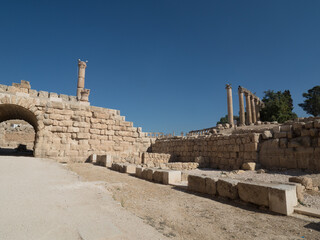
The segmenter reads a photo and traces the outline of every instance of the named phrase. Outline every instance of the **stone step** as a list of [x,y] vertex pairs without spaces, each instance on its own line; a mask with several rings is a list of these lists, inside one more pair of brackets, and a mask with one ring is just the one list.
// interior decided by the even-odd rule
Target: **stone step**
[[302,206],[297,206],[299,207],[294,207],[294,212],[300,214],[308,216],[320,218],[320,209],[310,208]]

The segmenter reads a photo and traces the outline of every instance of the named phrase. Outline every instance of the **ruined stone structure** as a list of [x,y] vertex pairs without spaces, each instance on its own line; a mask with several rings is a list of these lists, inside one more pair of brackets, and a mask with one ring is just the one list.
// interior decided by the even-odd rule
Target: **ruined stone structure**
[[21,120],[11,120],[0,123],[0,148],[3,149],[16,149],[21,145],[25,145],[27,150],[28,150],[32,151],[34,146],[35,136],[35,132],[32,126],[26,122]]
[[[262,124],[260,121],[260,112],[262,107],[263,109],[264,104],[258,97],[248,90],[240,86],[238,87],[239,103],[239,115],[240,121],[235,124],[240,127],[248,125],[258,125]],[[217,124],[217,126],[203,129],[195,130],[190,131],[187,135],[189,136],[214,134],[222,130],[230,128],[235,127],[234,117],[233,112],[233,108],[232,89],[231,84],[226,84],[227,96],[228,124]],[[244,95],[246,99],[246,112],[244,106]]]
[[[263,106],[263,103],[258,97],[248,90],[240,86],[238,87],[239,103],[239,111],[240,123],[237,124],[240,126],[255,124],[258,121],[260,121],[260,111]],[[228,122],[231,128],[234,124],[233,120],[234,118],[233,114],[233,110],[232,89],[231,84],[227,84],[226,86],[227,92],[227,98],[228,118]],[[245,94],[246,102],[246,113],[245,115],[244,104],[244,96]],[[246,115],[246,120],[245,118]]]
[[79,58],[78,63],[78,77],[77,94],[77,99],[80,101],[84,102],[88,102],[89,100],[89,95],[90,91],[91,90],[83,88],[85,87],[85,70],[87,66],[86,64],[87,60],[86,62],[82,61]]
[[[258,121],[260,121],[260,111],[263,106],[263,103],[258,97],[248,90],[240,86],[238,87],[239,103],[239,113],[240,121],[239,126],[254,124]],[[246,101],[246,113],[245,115],[244,106],[244,99],[243,101],[244,96],[242,95],[245,95]],[[245,118],[246,115],[246,120]]]
[[263,131],[255,130],[246,132],[245,130],[241,132],[235,130],[234,133],[224,136],[220,134],[212,134],[200,136],[177,137],[169,138],[157,139],[154,145],[152,143],[152,152],[171,154],[171,159],[182,162],[198,162],[200,166],[223,169],[240,169],[243,163],[252,162],[260,164],[266,168],[306,169],[319,172],[320,170],[320,118],[306,118],[288,122],[282,125],[269,126],[269,130],[264,129]]
[[[223,169],[239,169],[245,163],[254,162],[268,168],[280,168],[305,169],[320,171],[320,118],[297,119],[282,125],[268,123],[261,125],[259,113],[263,103],[253,94],[245,88],[239,87],[240,125],[253,125],[236,128],[230,128],[229,126],[204,129],[199,131],[205,135],[194,134],[190,132],[187,136],[172,136],[166,137],[159,133],[153,135],[142,132],[141,128],[133,127],[133,122],[127,122],[118,110],[109,109],[91,106],[88,100],[90,90],[84,88],[84,84],[86,63],[79,60],[78,65],[79,66],[77,96],[71,96],[49,92],[32,90],[29,82],[23,80],[19,83],[13,83],[12,86],[0,85],[0,122],[17,119],[26,121],[33,127],[35,137],[34,146],[34,156],[54,159],[61,162],[84,162],[94,155],[103,155],[112,156],[112,162],[126,162],[158,166],[164,164],[169,168],[191,169],[197,167],[207,167]],[[229,123],[232,127],[233,121],[232,92],[231,85],[227,85]],[[246,99],[246,115],[244,111],[244,95]],[[3,136],[0,145],[6,143]]]
[[[92,153],[103,154],[110,154],[116,158],[137,163],[141,161],[140,153],[146,151],[150,145],[153,138],[147,137],[147,133],[142,132],[140,128],[133,127],[133,123],[125,121],[125,117],[120,115],[118,110],[109,109],[91,106],[85,100],[83,96],[83,88],[81,91],[82,96],[79,102],[77,97],[42,91],[32,90],[28,81],[21,81],[20,85],[15,83],[12,86],[0,85],[0,122],[15,119],[20,119],[25,121],[32,125],[35,131],[34,156],[38,157],[49,158],[62,162],[74,161],[75,162],[85,162]],[[81,87],[85,86],[80,84]]]
[[233,108],[232,92],[232,88],[230,84],[228,84],[226,85],[227,93],[227,97],[228,113],[228,124],[229,122],[230,126],[233,126],[234,125]]

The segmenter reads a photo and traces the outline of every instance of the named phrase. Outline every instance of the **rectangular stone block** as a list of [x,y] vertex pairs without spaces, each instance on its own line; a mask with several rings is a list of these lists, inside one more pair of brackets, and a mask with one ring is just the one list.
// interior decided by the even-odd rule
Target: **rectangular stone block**
[[143,167],[136,167],[136,172],[135,173],[136,177],[141,178],[142,178],[142,173],[144,169]]
[[124,169],[125,173],[131,174],[135,174],[136,172],[136,165],[132,164],[127,164],[129,165],[124,165]]
[[32,97],[37,97],[38,95],[38,91],[31,89],[29,89],[29,95]]
[[216,178],[206,177],[205,180],[205,185],[206,191],[204,191],[208,194],[212,195],[216,195],[217,191],[217,183],[218,179]]
[[97,158],[97,164],[103,166],[110,168],[112,167],[112,156],[110,155],[98,155]]
[[163,184],[169,185],[167,184],[173,184],[181,182],[181,171],[174,171],[170,170],[168,171],[164,171],[163,174]]
[[189,175],[188,178],[188,190],[189,190],[202,193],[206,193],[206,181],[205,177],[196,175]]
[[77,138],[80,139],[90,139],[90,134],[88,133],[77,133]]
[[294,208],[297,204],[296,186],[290,185],[280,184],[276,186],[269,189],[269,209],[274,212],[286,215],[290,215],[294,212]]
[[164,175],[164,170],[156,170],[153,175],[153,181],[157,183],[163,183]]
[[234,179],[229,179],[225,178],[227,179],[219,179],[217,182],[217,189],[218,195],[224,197],[229,198],[233,200],[239,198],[238,190],[237,185],[239,181]]
[[268,207],[269,205],[269,189],[271,185],[271,184],[266,183],[252,182],[239,182],[237,186],[238,186],[238,191],[240,199],[246,202],[252,203],[260,206],[264,206]]
[[44,98],[48,98],[49,94],[49,92],[43,91],[39,91],[38,94],[38,96]]
[[121,172],[122,170],[122,164],[118,163],[112,163],[111,169],[115,171]]
[[120,163],[119,164],[119,172],[124,173],[126,173],[126,164]]
[[153,181],[153,174],[155,170],[153,169],[152,169],[147,168],[143,170],[142,173],[142,178],[149,181]]

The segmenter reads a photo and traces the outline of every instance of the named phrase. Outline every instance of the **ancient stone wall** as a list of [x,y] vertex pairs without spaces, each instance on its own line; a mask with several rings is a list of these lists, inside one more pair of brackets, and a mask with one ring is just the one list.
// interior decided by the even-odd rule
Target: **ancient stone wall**
[[316,118],[306,118],[304,119],[298,119],[293,122],[289,122],[281,126],[274,127],[270,133],[264,133],[260,144],[259,159],[260,163],[264,166],[270,168],[304,169],[316,171],[320,171],[320,140],[319,136],[320,126],[320,119]]
[[142,155],[142,162],[143,164],[147,164],[151,163],[155,165],[153,166],[161,166],[159,165],[163,163],[167,163],[171,160],[172,162],[172,158],[171,154],[152,153],[151,153],[145,152]]
[[248,134],[244,134],[225,136],[217,136],[213,135],[193,137],[178,137],[163,139],[158,139],[152,146],[152,152],[161,153],[168,153],[174,156],[174,161],[181,162],[195,162],[199,163],[200,167],[207,167],[225,169],[239,169],[244,162],[256,162],[258,158],[258,146],[260,134],[250,133]]
[[158,139],[152,146],[152,152],[159,153],[167,153],[172,155],[174,161],[181,162],[198,162],[201,167],[207,167],[223,169],[238,169],[246,162],[253,162],[260,163],[262,167],[279,169],[283,168],[290,169],[304,169],[320,172],[320,118],[307,118],[303,119],[298,119],[286,123],[282,125],[271,125],[269,130],[259,128],[255,134],[251,131],[247,133],[237,130],[232,134],[228,136],[221,136],[213,134],[202,136],[178,137]]
[[12,119],[21,119],[26,121],[34,127],[36,134],[34,154],[37,157],[45,157],[55,159],[62,162],[74,161],[75,162],[83,162],[87,160],[92,153],[103,154],[107,153],[113,155],[115,160],[118,158],[124,158],[128,161],[137,163],[141,161],[140,152],[146,151],[154,139],[147,137],[147,133],[142,132],[141,128],[133,127],[133,123],[125,121],[125,116],[120,116],[120,112],[116,110],[90,106],[88,102],[83,102],[77,101],[76,97],[60,94],[33,90],[26,86],[20,86],[16,84],[15,86],[0,85],[0,122],[6,121]]

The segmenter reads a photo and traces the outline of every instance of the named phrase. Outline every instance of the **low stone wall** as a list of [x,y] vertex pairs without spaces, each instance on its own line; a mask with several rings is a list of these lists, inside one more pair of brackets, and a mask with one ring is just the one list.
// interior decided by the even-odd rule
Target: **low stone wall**
[[199,163],[193,162],[171,162],[173,163],[169,163],[165,164],[165,167],[173,170],[193,170],[199,167]]
[[258,159],[258,146],[260,134],[252,133],[247,134],[242,134],[226,136],[204,136],[193,138],[195,137],[178,137],[163,139],[157,139],[155,143],[152,146],[152,152],[157,153],[168,153],[175,156],[175,161],[184,162],[195,162],[199,163],[200,167],[207,167],[225,169],[239,169],[244,162],[256,162]]
[[162,164],[167,163],[174,158],[172,156],[171,154],[167,154],[155,153],[144,152],[143,154],[142,152],[142,163],[148,165],[148,164],[152,164],[155,167],[159,167],[161,163]]
[[282,125],[270,125],[270,129],[257,133],[244,133],[238,134],[240,131],[234,131],[237,133],[227,136],[219,136],[213,135],[193,137],[178,137],[162,139],[157,139],[152,146],[152,152],[157,153],[164,153],[174,155],[175,161],[184,162],[195,162],[199,163],[199,167],[207,167],[230,170],[233,169],[240,169],[243,163],[253,162],[258,163],[264,168],[279,169],[285,168],[288,169],[305,169],[318,172],[320,171],[320,118],[307,118],[303,119],[298,119],[286,123]]

